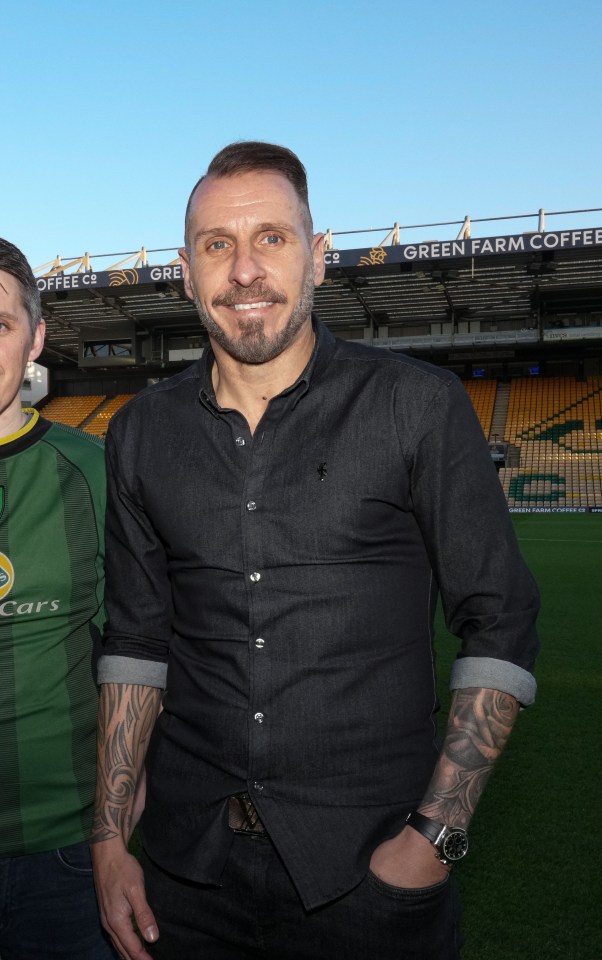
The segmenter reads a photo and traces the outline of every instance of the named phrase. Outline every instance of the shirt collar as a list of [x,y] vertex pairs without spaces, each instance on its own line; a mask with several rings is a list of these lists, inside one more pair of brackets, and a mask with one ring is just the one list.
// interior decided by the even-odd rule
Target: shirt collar
[[25,424],[15,432],[0,439],[0,445],[6,445],[20,439],[30,432],[34,428],[38,421],[39,417],[39,412],[32,408],[22,408],[22,412],[26,417]]
[[[279,396],[286,396],[294,392],[296,394],[291,403],[292,410],[308,390],[312,381],[322,374],[323,370],[328,366],[336,345],[336,339],[324,324],[318,319],[316,315],[312,313],[312,325],[315,335],[315,342],[311,357],[306,367],[297,380],[291,385],[283,390]],[[200,380],[199,399],[215,416],[219,416],[219,408],[216,399],[212,381],[212,370],[215,359],[212,347],[208,346],[205,350],[200,360]]]

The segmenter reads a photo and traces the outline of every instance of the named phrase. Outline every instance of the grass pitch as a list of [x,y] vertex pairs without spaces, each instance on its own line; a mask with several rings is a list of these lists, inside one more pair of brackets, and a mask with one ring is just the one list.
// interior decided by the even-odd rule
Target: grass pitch
[[[539,690],[535,704],[521,714],[506,750],[492,776],[470,829],[471,853],[456,870],[463,901],[465,946],[462,960],[599,960],[602,956],[602,926],[600,906],[602,843],[601,838],[600,761],[602,670],[602,515],[513,515],[522,551],[538,582],[543,602],[539,625],[542,647],[536,670]],[[444,711],[448,710],[449,696],[443,688],[458,645],[446,632],[440,615],[437,634],[438,666]]]

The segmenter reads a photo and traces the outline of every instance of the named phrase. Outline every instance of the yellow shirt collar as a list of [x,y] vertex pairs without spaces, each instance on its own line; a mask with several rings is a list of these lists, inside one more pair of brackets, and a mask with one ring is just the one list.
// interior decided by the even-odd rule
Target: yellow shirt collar
[[5,437],[0,438],[0,445],[11,443],[27,434],[36,424],[39,418],[39,412],[31,408],[23,408],[23,413],[31,415],[25,425],[17,431]]

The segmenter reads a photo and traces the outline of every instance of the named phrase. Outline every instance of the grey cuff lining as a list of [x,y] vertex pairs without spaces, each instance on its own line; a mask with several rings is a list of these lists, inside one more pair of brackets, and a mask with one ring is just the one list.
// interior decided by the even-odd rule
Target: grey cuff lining
[[517,699],[521,705],[526,706],[532,704],[535,698],[537,686],[535,679],[531,673],[511,662],[493,658],[479,657],[467,657],[457,659],[452,666],[450,681],[450,690],[472,687],[489,688],[509,694]]
[[98,664],[98,683],[122,683],[140,685],[166,689],[167,667],[166,663],[115,655],[105,655],[100,657]]

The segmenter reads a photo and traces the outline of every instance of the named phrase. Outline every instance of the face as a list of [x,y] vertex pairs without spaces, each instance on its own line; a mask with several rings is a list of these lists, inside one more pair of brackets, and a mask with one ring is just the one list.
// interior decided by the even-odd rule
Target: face
[[20,393],[27,362],[38,357],[43,347],[45,326],[42,320],[38,326],[32,340],[28,315],[22,303],[19,283],[13,276],[0,270],[0,418],[7,422],[13,417],[20,417],[21,406]]
[[239,362],[258,364],[272,360],[295,343],[300,331],[309,324],[315,286],[321,283],[324,277],[323,236],[308,237],[306,212],[291,183],[281,174],[265,171],[254,171],[221,178],[209,177],[196,191],[191,206],[186,250],[180,250],[187,294],[195,302],[201,319],[211,338]]

